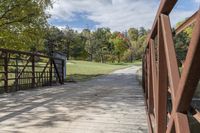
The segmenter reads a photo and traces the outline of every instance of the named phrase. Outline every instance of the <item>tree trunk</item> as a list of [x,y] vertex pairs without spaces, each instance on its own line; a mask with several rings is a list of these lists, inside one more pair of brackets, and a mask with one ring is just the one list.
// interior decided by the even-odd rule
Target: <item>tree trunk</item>
[[103,59],[103,55],[102,54],[100,55],[101,63],[104,63]]
[[133,53],[131,53],[131,64],[133,61]]
[[68,42],[67,47],[67,60],[69,60],[70,52],[70,42]]
[[118,63],[122,62],[121,61],[121,58],[119,53],[118,55]]
[[93,59],[93,54],[90,54],[90,60],[92,63]]

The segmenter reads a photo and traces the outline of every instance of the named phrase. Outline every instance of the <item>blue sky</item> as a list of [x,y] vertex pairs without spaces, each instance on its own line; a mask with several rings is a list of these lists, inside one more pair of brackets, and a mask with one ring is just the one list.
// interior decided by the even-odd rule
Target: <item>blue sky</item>
[[[109,27],[113,31],[124,31],[131,27],[139,28],[140,27],[151,28],[159,5],[160,0],[56,0],[53,5],[53,8],[48,10],[48,13],[51,14],[51,18],[49,19],[49,23],[60,28],[63,28],[67,26],[76,30],[80,31],[85,28],[89,28],[93,30],[100,27]],[[172,13],[170,14],[172,25],[175,25],[176,22],[183,20],[187,17],[193,14],[199,7],[200,0],[179,0]]]

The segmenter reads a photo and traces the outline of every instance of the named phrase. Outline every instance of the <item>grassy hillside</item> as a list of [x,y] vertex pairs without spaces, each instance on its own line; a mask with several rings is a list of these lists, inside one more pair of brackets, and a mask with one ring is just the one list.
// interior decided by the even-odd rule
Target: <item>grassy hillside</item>
[[[89,78],[101,75],[107,74],[115,70],[128,67],[134,64],[132,63],[124,63],[106,64],[93,62],[83,61],[78,61],[70,60],[72,61],[68,61],[67,66],[67,80],[71,80],[80,81],[89,79]],[[138,65],[138,62],[137,63]]]

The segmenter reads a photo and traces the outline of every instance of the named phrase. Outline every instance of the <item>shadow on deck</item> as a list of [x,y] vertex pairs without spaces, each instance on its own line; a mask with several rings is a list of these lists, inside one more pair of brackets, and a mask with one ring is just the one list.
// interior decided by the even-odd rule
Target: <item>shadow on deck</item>
[[35,89],[31,91],[20,91],[12,94],[2,95],[0,98],[1,102],[0,103],[1,108],[0,111],[0,125],[3,132],[25,133],[26,132],[64,132],[110,132],[147,132],[147,128],[144,104],[142,90],[138,83],[134,74],[129,72],[125,73],[116,73],[106,76],[102,76],[89,81],[75,84],[72,83],[57,87]]

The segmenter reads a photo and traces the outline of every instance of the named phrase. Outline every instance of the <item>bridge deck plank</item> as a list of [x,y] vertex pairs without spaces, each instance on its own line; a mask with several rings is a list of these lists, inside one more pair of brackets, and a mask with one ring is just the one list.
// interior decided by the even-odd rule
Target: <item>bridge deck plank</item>
[[13,132],[20,133],[61,133],[108,133],[112,132],[127,133],[143,133],[147,132],[147,126],[144,103],[142,88],[138,83],[136,76],[136,70],[139,68],[134,67],[116,71],[109,75],[96,78],[89,81],[73,84],[71,83],[61,86],[37,89],[29,91],[21,91],[11,94],[0,95],[0,132],[5,133]]

